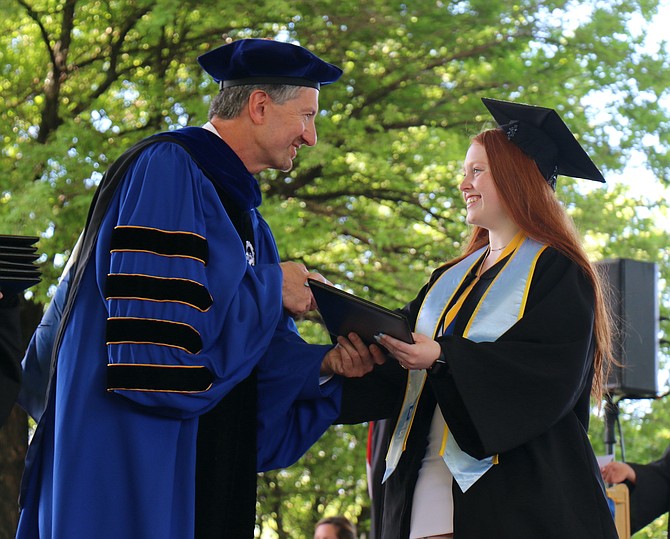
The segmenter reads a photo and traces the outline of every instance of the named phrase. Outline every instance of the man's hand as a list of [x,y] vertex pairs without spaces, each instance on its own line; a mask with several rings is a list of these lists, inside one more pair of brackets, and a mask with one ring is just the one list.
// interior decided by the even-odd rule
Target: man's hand
[[368,347],[356,333],[350,333],[347,338],[340,336],[337,339],[337,345],[327,353],[322,363],[321,372],[322,375],[336,374],[350,378],[363,376],[372,370],[375,364],[383,364],[386,359],[384,354],[380,347],[374,344]]
[[293,316],[301,316],[312,310],[316,309],[316,304],[307,282],[307,278],[326,282],[326,279],[320,274],[316,272],[309,272],[304,264],[289,261],[280,263],[283,274],[282,295],[284,308]]

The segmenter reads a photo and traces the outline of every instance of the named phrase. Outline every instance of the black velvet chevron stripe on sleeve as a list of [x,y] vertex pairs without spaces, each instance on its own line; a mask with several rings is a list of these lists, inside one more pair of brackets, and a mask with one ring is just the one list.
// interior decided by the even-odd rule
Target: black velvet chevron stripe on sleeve
[[165,256],[173,256],[191,258],[202,261],[206,265],[208,261],[208,245],[205,238],[191,232],[169,231],[137,226],[116,226],[112,234],[110,252],[121,251],[147,252]]
[[177,302],[191,306],[201,311],[206,311],[212,304],[213,300],[206,287],[199,283],[188,279],[159,277],[147,275],[123,274],[111,274],[107,276],[105,291],[106,299],[135,299],[153,301]]
[[203,366],[177,366],[134,364],[107,364],[107,390],[152,391],[187,393],[202,392],[207,390],[211,387],[214,377],[210,370]]
[[125,317],[112,317],[107,319],[106,332],[107,345],[120,344],[152,344],[180,348],[192,354],[196,354],[202,350],[203,343],[200,334],[190,325],[173,321]]

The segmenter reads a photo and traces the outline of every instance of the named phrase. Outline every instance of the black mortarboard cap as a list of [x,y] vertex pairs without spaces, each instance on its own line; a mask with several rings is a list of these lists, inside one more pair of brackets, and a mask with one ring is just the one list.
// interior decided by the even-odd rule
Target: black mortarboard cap
[[0,235],[0,292],[7,293],[18,293],[40,282],[40,271],[35,262],[40,255],[36,253],[37,248],[32,245],[38,241],[39,237],[12,235]]
[[555,110],[543,107],[486,98],[481,99],[500,127],[507,135],[508,139],[536,162],[540,171],[549,184],[555,189],[557,174],[601,182],[605,182],[604,177]]
[[300,46],[284,42],[265,39],[250,38],[239,40],[212,50],[198,57],[198,61],[205,71],[223,88],[232,86],[262,84],[282,84],[317,88],[337,81],[343,73],[341,69],[322,60],[311,52]]

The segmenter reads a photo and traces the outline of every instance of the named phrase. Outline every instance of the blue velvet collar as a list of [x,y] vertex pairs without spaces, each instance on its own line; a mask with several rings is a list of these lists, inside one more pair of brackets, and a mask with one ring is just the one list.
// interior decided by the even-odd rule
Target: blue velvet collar
[[158,134],[153,137],[170,137],[187,147],[200,168],[228,195],[233,198],[240,209],[247,210],[260,206],[262,197],[257,180],[246,168],[235,152],[217,135],[205,129],[198,127],[187,127],[177,130]]

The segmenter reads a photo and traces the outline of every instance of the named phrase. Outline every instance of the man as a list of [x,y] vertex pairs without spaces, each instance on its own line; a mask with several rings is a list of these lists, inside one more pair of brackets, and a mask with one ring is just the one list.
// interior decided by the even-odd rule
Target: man
[[336,81],[342,72],[299,46],[249,38],[206,52],[198,61],[220,85],[205,128],[187,128],[149,138],[127,152],[110,167],[96,194],[77,259],[69,277],[69,290],[55,342],[47,400],[27,457],[18,538],[219,538],[241,539],[253,537],[255,505],[255,471],[291,465],[323,432],[336,416],[341,381],[334,379],[319,385],[320,374],[360,375],[372,368],[370,355],[363,343],[333,347],[309,345],[298,336],[292,317],[314,308],[306,277],[323,279],[300,264],[280,261],[271,230],[258,211],[262,195],[253,174],[269,168],[288,171],[301,145],[315,145],[319,87]]
[[609,462],[601,468],[603,479],[609,484],[625,483],[630,491],[630,519],[631,533],[634,534],[670,510],[670,447],[668,447],[660,459],[646,464],[627,463],[616,461]]

